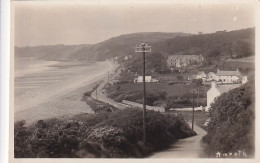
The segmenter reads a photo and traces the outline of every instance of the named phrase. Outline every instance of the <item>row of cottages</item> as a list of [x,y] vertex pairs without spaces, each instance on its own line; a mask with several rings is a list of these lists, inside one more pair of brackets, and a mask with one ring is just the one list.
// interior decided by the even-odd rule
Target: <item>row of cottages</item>
[[212,81],[211,87],[207,92],[207,106],[205,110],[206,111],[208,111],[212,103],[214,103],[214,100],[219,96],[224,93],[225,93],[235,88],[237,88],[241,86],[241,84],[217,84],[217,82],[216,81]]
[[[150,76],[145,76],[145,82],[151,83],[152,82],[159,82],[159,80],[155,79]],[[134,78],[134,83],[142,83],[143,81],[143,76],[139,76],[136,78]]]
[[238,69],[235,71],[220,71],[218,68],[216,75],[216,79],[214,80],[224,83],[240,83],[245,84],[247,81],[247,76],[242,76],[239,71]]
[[229,84],[241,83],[244,84],[248,81],[247,76],[242,76],[239,71],[238,69],[235,71],[222,71],[218,69],[217,72],[218,73],[210,72],[207,74],[203,71],[198,72],[195,78],[197,79],[201,79],[204,81],[202,82],[211,81],[217,81],[218,83]]
[[204,61],[204,57],[201,55],[169,55],[167,59],[167,63],[168,67],[176,67],[178,68],[182,67],[186,67],[191,64],[200,64]]

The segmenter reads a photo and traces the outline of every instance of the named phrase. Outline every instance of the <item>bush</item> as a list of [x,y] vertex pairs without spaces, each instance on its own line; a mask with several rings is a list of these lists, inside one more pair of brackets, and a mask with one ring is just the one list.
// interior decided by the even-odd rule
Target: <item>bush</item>
[[112,108],[114,110],[115,108],[109,104],[107,103],[102,102],[91,98],[90,98],[86,100],[87,103],[91,108],[94,112],[95,113],[110,112],[112,112]]
[[237,150],[243,150],[247,153],[252,155],[254,152],[254,88],[252,83],[249,83],[244,86],[233,90],[218,97],[216,101],[211,105],[210,112],[209,111],[211,120],[208,126],[208,133],[204,138],[203,136],[203,141],[209,144],[209,152],[214,153],[217,151],[224,152],[237,152]]
[[187,137],[195,134],[188,126],[185,122],[182,117],[177,117],[152,111],[147,111],[147,148],[143,147],[140,143],[142,139],[142,110],[138,109],[128,108],[129,109],[115,111],[110,113],[102,113],[94,115],[77,115],[69,119],[59,119],[41,120],[34,124],[26,127],[24,121],[18,122],[14,125],[15,139],[15,158],[49,157],[56,158],[63,157],[142,157],[154,151],[165,148],[178,139]]
[[192,82],[193,83],[197,85],[197,86],[201,86],[203,82],[203,80],[201,79],[193,79]]

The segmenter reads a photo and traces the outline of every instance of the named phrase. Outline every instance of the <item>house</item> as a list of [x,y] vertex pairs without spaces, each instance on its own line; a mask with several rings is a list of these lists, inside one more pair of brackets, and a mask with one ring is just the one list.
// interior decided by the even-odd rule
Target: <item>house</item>
[[196,76],[196,79],[202,79],[204,82],[206,80],[207,76],[204,71],[199,71]]
[[[238,69],[235,71],[222,71],[218,69],[216,75],[216,81],[220,82],[221,83],[241,83],[244,77],[245,79],[245,76],[242,76],[239,71]],[[243,80],[246,81],[247,77],[246,79]]]
[[189,77],[188,75],[188,80],[191,81],[194,79],[196,79],[197,75],[190,75]]
[[168,67],[173,68],[171,67],[176,67],[178,68],[183,67],[187,67],[189,65],[201,64],[204,60],[204,57],[201,55],[169,55],[167,61],[167,63]]
[[217,77],[215,73],[214,72],[210,72],[207,74],[207,78],[206,81],[216,81],[217,79]]
[[235,88],[237,88],[241,86],[241,84],[227,84],[223,85],[225,84],[220,85],[219,83],[219,85],[215,82],[217,81],[212,81],[211,86],[212,87],[208,90],[207,95],[207,105],[206,110],[207,112],[209,108],[212,103],[214,103],[215,98],[216,98],[222,94],[227,92]]
[[241,83],[244,84],[248,82],[248,80],[247,76],[243,76],[242,79]]
[[[154,79],[150,76],[145,76],[145,82],[159,82],[159,80],[155,79]],[[143,76],[139,76],[136,78],[134,78],[134,83],[142,83],[143,81]]]

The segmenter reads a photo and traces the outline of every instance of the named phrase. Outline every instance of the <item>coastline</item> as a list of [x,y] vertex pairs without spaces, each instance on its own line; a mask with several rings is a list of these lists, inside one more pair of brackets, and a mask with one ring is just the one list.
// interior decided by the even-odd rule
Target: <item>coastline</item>
[[[107,61],[105,62],[99,62],[95,65],[88,69],[90,70],[84,74],[79,74],[86,71],[86,68],[78,72],[73,72],[74,74],[78,74],[79,76],[69,79],[61,85],[59,90],[59,83],[53,85],[47,88],[51,90],[43,90],[43,95],[45,92],[48,96],[51,91],[51,95],[46,97],[42,95],[37,98],[29,104],[19,107],[23,109],[17,110],[15,107],[14,120],[16,122],[21,120],[25,120],[27,125],[28,125],[38,120],[46,119],[55,117],[72,116],[78,114],[86,113],[93,114],[92,109],[83,101],[81,101],[84,93],[90,90],[95,86],[97,82],[99,82],[107,77],[107,71],[114,72],[118,65]],[[30,96],[25,96],[23,99],[30,101]],[[93,69],[93,73],[89,73],[92,71]],[[16,101],[21,102],[16,99]],[[18,105],[16,102],[16,106]],[[18,99],[21,100],[22,98]],[[39,99],[39,101],[36,100]]]

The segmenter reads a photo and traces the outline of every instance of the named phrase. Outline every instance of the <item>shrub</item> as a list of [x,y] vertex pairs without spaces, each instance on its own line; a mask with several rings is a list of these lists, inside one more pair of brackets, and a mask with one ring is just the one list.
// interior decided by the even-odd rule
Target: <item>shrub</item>
[[140,143],[142,139],[142,110],[138,109],[128,108],[129,109],[115,111],[110,113],[102,113],[94,115],[88,115],[84,114],[75,116],[69,119],[59,119],[41,120],[34,124],[26,127],[24,121],[18,122],[14,125],[15,139],[15,157],[18,158],[45,157],[51,157],[55,158],[64,157],[142,157],[154,151],[168,147],[173,142],[180,138],[184,138],[196,134],[187,126],[182,117],[178,117],[159,113],[152,111],[147,111],[147,144],[148,148],[143,147]]
[[209,144],[211,154],[217,151],[224,152],[235,152],[238,150],[245,150],[247,154],[252,154],[254,151],[254,88],[252,83],[249,83],[244,86],[233,90],[218,97],[216,101],[211,105],[210,112],[210,116],[211,120],[208,126],[208,133],[204,138],[203,136],[203,141]]

